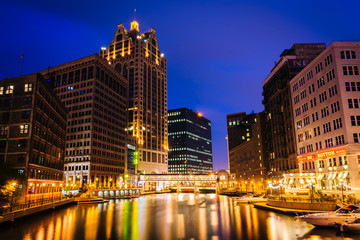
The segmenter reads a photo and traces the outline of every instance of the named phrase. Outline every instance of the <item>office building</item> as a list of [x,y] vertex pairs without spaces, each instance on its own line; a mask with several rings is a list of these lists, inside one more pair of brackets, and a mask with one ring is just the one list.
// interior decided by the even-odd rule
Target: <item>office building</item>
[[138,172],[143,173],[167,173],[168,154],[167,111],[167,63],[163,53],[160,51],[154,27],[150,31],[140,34],[138,22],[132,21],[130,31],[127,31],[122,24],[118,24],[112,41],[107,48],[103,47],[100,51],[100,56],[104,58],[115,70],[123,75],[128,81],[128,120],[126,130],[128,135],[134,136],[136,138],[139,150],[139,159]]
[[24,176],[26,181],[23,185],[17,186],[23,189],[25,201],[34,201],[38,199],[46,199],[60,196],[63,178],[65,143],[67,110],[40,74],[32,74],[15,78],[11,78],[0,81],[0,162],[18,170],[19,174]]
[[263,140],[264,126],[264,113],[258,113],[246,114],[244,111],[239,113],[229,114],[227,116],[227,121],[229,161],[230,174],[234,175],[237,183],[236,185],[241,191],[256,192],[264,192],[267,188],[267,163],[264,157],[265,153]]
[[179,109],[168,110],[169,142],[169,173],[190,174],[207,174],[212,173],[213,169],[212,152],[211,127],[211,122],[200,114],[192,110],[185,108],[179,108]]
[[86,185],[101,188],[106,188],[119,187],[121,178],[124,174],[126,157],[125,135],[126,113],[126,90],[127,84],[126,80],[103,59],[96,54],[47,69],[42,72],[46,77],[57,95],[69,110],[67,125],[66,141],[65,164],[65,181],[70,186],[82,186]]
[[288,185],[299,188],[307,188],[310,183],[314,185],[315,189],[340,194],[341,190],[350,192],[360,187],[359,171],[360,157],[360,105],[360,77],[359,73],[360,57],[360,42],[334,42],[290,81],[294,119],[295,133],[297,145],[297,152],[300,171],[300,175],[287,176]]
[[267,130],[263,136],[267,151],[267,158],[269,162],[269,177],[275,181],[280,180],[283,173],[298,172],[298,168],[296,156],[296,151],[295,134],[293,122],[293,111],[291,101],[291,95],[289,81],[317,56],[326,48],[325,44],[295,44],[289,49],[284,50],[280,57],[281,57],[263,83],[263,103],[265,108],[266,118],[265,124]]

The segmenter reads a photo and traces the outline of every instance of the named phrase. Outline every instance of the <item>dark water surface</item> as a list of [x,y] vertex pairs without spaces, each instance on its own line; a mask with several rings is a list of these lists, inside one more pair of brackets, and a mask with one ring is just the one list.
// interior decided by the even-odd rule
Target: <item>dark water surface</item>
[[72,206],[26,219],[9,226],[0,226],[0,239],[34,239],[38,240],[47,239],[74,239],[78,240],[85,239],[147,239],[151,240],[164,239],[207,239],[211,240],[224,239],[285,239],[302,239],[306,238],[317,239],[360,239],[360,235],[344,235],[332,229],[318,229],[304,222],[296,220],[292,217],[263,210],[258,210],[247,204],[235,205],[233,199],[223,196],[217,196],[213,194],[204,195],[200,194],[162,194],[141,197],[137,199],[127,200],[113,200],[108,203],[91,205]]

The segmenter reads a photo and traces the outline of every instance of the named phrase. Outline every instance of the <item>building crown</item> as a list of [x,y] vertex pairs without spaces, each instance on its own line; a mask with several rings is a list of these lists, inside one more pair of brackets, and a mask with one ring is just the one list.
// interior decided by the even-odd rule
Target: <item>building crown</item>
[[130,31],[136,30],[135,31],[139,32],[139,26],[138,22],[134,20],[135,21],[131,22],[131,26]]

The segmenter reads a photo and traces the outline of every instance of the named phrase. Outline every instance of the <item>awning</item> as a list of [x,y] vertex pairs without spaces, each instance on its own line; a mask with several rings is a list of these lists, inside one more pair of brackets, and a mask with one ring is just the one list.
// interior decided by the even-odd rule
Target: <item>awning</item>
[[321,174],[323,173],[319,174],[317,177],[317,181],[318,179],[319,181],[323,179],[325,175],[326,174]]
[[337,174],[338,173],[333,173],[333,174],[330,180],[334,180],[336,178]]
[[338,175],[338,179],[341,179],[342,178],[343,172],[340,172]]
[[289,184],[293,184],[294,180],[294,178],[291,178],[289,182]]
[[327,177],[327,180],[331,180],[333,173],[329,173]]

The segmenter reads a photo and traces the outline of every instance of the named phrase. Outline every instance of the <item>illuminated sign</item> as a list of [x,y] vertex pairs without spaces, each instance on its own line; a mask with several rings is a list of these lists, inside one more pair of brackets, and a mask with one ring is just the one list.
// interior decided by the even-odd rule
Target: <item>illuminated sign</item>
[[346,152],[346,149],[339,149],[337,150],[332,150],[320,152],[314,155],[309,155],[301,157],[298,157],[298,161],[302,162],[303,161],[310,161],[314,159],[330,157],[336,155],[341,154]]

